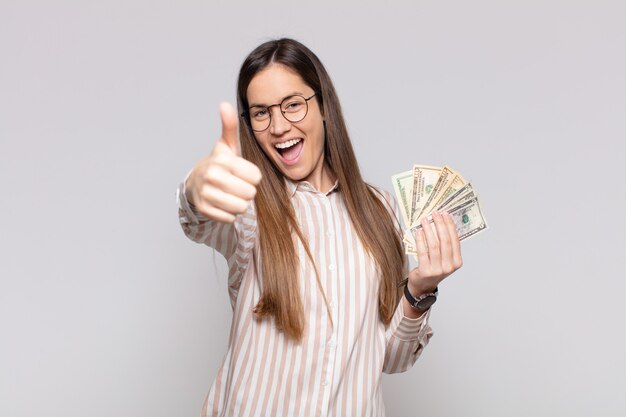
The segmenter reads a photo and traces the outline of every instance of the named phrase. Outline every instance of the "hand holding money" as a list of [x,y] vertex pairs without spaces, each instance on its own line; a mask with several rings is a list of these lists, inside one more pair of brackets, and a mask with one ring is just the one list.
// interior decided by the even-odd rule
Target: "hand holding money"
[[445,212],[433,211],[432,216],[432,222],[424,218],[419,225],[423,226],[415,233],[416,250],[419,266],[409,272],[407,286],[412,295],[422,294],[434,291],[441,281],[462,266],[462,260],[458,235],[451,216]]
[[418,258],[417,241],[416,235],[423,229],[425,224],[430,224],[433,220],[434,211],[449,213],[452,222],[455,226],[459,240],[464,240],[486,229],[487,224],[476,194],[471,183],[467,181],[457,172],[448,166],[438,167],[419,165],[414,165],[413,169],[393,176],[392,180],[394,188],[405,222],[408,227],[404,234],[404,240],[407,254],[412,254]]

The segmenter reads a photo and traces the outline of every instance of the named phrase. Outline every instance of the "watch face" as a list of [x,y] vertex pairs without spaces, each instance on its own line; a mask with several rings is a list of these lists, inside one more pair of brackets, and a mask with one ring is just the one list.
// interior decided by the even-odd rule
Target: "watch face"
[[435,302],[437,298],[433,295],[429,295],[420,300],[416,303],[416,307],[423,310],[426,310],[432,306]]

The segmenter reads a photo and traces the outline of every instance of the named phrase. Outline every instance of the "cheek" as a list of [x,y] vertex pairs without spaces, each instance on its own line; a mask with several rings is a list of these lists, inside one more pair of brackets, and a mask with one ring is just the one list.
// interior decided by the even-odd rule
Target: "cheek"
[[255,134],[254,137],[258,145],[260,146],[263,151],[267,153],[267,152],[269,149],[269,142],[261,136],[262,137],[260,137]]
[[272,152],[272,147],[267,144],[269,143],[262,138],[258,137],[255,134],[254,139],[256,143],[260,149],[260,153],[266,158],[271,161],[275,158],[275,156]]
[[325,145],[325,134],[323,126],[319,126],[316,130],[315,135],[315,147],[321,149],[323,149]]

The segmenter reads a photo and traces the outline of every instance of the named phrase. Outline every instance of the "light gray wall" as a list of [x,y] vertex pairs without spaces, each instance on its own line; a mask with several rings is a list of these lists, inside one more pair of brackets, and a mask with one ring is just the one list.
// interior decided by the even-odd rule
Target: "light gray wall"
[[285,35],[302,40],[322,58],[336,83],[363,170],[370,181],[391,190],[389,176],[414,164],[450,165],[472,180],[480,193],[491,229],[463,244],[465,267],[443,284],[431,319],[436,335],[416,366],[406,374],[385,376],[384,387],[388,416],[623,416],[626,412],[625,274],[622,263],[626,254],[625,190],[623,174],[626,157],[626,7],[623,1],[419,1],[384,5],[380,2],[263,2],[110,0],[58,2],[3,0],[0,5],[0,416],[196,416],[225,351],[230,317],[223,260],[208,249],[187,240],[178,226],[173,190],[196,160],[210,150],[220,131],[217,104],[223,100],[233,101],[236,72],[245,55],[264,39]]

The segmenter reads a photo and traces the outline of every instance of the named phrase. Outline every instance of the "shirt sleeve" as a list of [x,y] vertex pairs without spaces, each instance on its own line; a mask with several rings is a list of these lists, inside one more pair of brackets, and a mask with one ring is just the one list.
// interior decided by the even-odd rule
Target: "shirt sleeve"
[[421,354],[424,348],[428,343],[433,334],[432,330],[428,323],[430,313],[430,309],[416,319],[412,319],[404,316],[403,309],[403,304],[400,302],[395,312],[391,322],[386,331],[386,338],[387,342],[383,367],[383,372],[388,373],[396,373],[403,372],[411,368]]
[[229,278],[228,282],[230,294],[235,296],[252,256],[255,243],[257,226],[255,208],[252,202],[246,212],[236,216],[234,223],[224,223],[211,220],[197,212],[187,200],[185,192],[185,181],[177,188],[177,199],[180,224],[186,236],[197,243],[202,243],[215,249],[225,257],[229,270]]

